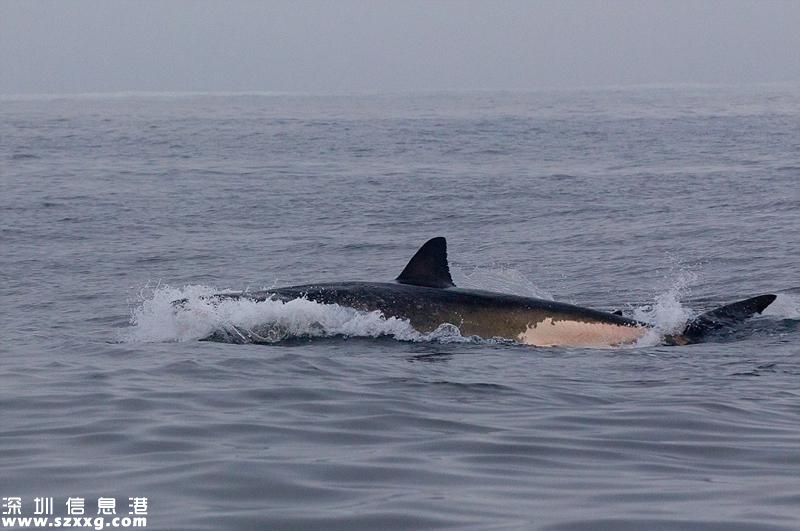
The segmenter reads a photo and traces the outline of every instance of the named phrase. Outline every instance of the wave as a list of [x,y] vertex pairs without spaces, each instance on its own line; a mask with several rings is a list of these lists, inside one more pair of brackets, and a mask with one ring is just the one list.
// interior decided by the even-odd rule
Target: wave
[[[210,287],[194,285],[177,288],[166,286],[143,290],[139,296],[140,301],[132,311],[130,328],[120,336],[122,342],[151,342],[188,341],[209,338],[235,342],[275,343],[289,339],[345,336],[374,338],[388,336],[403,341],[426,342],[471,342],[477,339],[463,336],[455,325],[443,324],[431,333],[424,334],[414,329],[408,320],[383,315],[380,311],[365,312],[335,304],[327,305],[304,299],[297,299],[285,302],[276,300],[255,301],[242,299],[216,300],[207,298],[220,291]],[[187,301],[179,307],[173,306],[172,301],[183,299]]]
[[[338,337],[390,337],[401,341],[455,343],[471,342],[495,343],[507,341],[464,336],[454,324],[443,324],[431,333],[422,333],[413,328],[408,320],[385,315],[379,311],[361,311],[335,304],[324,304],[304,299],[255,301],[243,299],[216,299],[208,297],[221,291],[210,286],[191,285],[178,288],[163,286],[142,289],[131,312],[131,326],[119,335],[121,342],[175,342],[207,339],[239,343],[276,343],[292,339]],[[624,314],[639,321],[649,323],[652,327],[633,347],[655,346],[661,343],[665,335],[680,333],[688,321],[699,313],[680,302],[689,294],[689,285],[697,279],[693,272],[682,271],[666,291],[657,295],[652,303],[629,307]],[[800,319],[800,296],[780,293],[778,298],[763,314],[770,319]],[[525,281],[523,290],[548,296]],[[503,288],[514,283],[515,277],[503,274]],[[174,300],[186,300],[181,306],[172,305]]]

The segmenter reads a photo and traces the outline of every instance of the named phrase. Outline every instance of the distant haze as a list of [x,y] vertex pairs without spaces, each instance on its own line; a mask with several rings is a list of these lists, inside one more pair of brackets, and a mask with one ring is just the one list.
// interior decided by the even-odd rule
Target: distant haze
[[0,94],[141,91],[252,91],[333,92],[500,89],[521,90],[551,87],[645,84],[705,83],[733,84],[800,80],[800,1],[410,1],[99,1],[0,0]]

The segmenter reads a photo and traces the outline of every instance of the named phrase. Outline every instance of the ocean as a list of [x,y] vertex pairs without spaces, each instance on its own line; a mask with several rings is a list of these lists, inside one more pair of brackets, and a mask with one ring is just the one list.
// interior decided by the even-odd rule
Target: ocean
[[[181,530],[310,529],[330,530],[513,529],[568,530],[800,530],[800,84],[738,87],[680,86],[521,92],[463,92],[363,95],[223,94],[126,94],[0,97],[0,325],[0,494],[3,517],[35,516],[39,498],[52,498],[51,518],[67,515],[67,498],[83,498],[86,517],[99,515],[98,498],[115,500],[117,517],[146,516],[147,529]],[[707,309],[764,292],[779,295],[765,313],[705,343],[672,348],[655,339],[608,349],[539,348],[461,335],[454,326],[423,334],[401,319],[304,301],[251,303],[177,311],[170,301],[217,292],[341,280],[391,281],[424,240],[446,236],[453,278],[459,286],[548,298],[626,314],[668,331]],[[216,329],[273,322],[274,344],[232,344],[198,341]]]

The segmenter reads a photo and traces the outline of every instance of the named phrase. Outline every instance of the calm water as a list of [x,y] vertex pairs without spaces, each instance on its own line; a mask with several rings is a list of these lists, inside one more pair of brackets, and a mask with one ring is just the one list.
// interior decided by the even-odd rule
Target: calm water
[[[0,258],[2,342],[0,346],[0,497],[21,496],[28,516],[35,496],[54,496],[59,515],[68,496],[86,497],[88,514],[95,514],[97,496],[118,497],[118,512],[126,514],[128,497],[149,497],[149,529],[192,530],[297,529],[651,529],[800,529],[800,85],[745,88],[680,88],[555,92],[362,96],[202,95],[0,98]],[[766,314],[712,343],[667,348],[651,341],[633,347],[605,350],[533,348],[463,338],[451,329],[425,337],[399,321],[310,303],[247,305],[174,314],[168,301],[224,289],[252,289],[312,281],[393,279],[420,244],[434,235],[447,236],[456,284],[544,297],[625,312],[669,330],[699,311],[759,293],[780,293]],[[196,341],[217,327],[259,321],[278,323],[291,337],[276,345],[231,345]]]

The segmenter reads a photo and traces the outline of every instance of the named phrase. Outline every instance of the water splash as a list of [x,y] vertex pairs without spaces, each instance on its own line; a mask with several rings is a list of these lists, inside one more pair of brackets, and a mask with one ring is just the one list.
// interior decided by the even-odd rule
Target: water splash
[[507,267],[494,266],[490,267],[475,267],[470,273],[462,274],[458,280],[457,285],[464,288],[477,289],[537,298],[548,300],[555,300],[551,292],[542,289],[538,286],[517,269]]
[[800,320],[800,294],[780,293],[772,304],[766,308],[762,315],[774,318],[796,320]]
[[652,326],[634,346],[653,346],[661,343],[666,335],[682,333],[687,322],[697,314],[685,306],[680,301],[690,294],[690,286],[697,281],[698,275],[693,271],[686,269],[681,269],[673,279],[669,288],[656,296],[654,302],[633,309],[632,316],[636,320],[647,323]]
[[[429,334],[420,333],[412,327],[408,320],[385,316],[379,311],[364,312],[335,304],[329,305],[303,299],[297,299],[285,302],[276,300],[255,301],[244,299],[217,300],[209,296],[220,292],[212,287],[195,285],[176,288],[165,286],[142,290],[131,316],[131,327],[119,336],[122,342],[155,342],[199,340],[214,334],[220,338],[227,337],[236,342],[277,342],[292,338],[345,336],[350,337],[371,337],[388,336],[404,341],[469,342],[475,339],[462,336],[455,326],[445,323]],[[172,305],[173,301],[186,299],[180,306]]]

